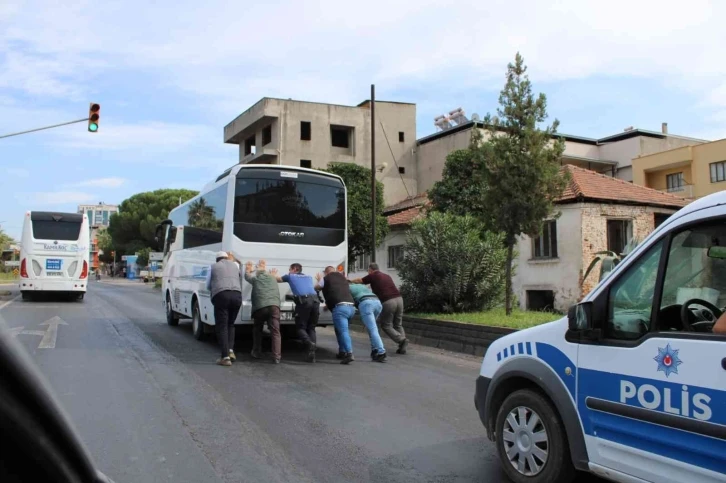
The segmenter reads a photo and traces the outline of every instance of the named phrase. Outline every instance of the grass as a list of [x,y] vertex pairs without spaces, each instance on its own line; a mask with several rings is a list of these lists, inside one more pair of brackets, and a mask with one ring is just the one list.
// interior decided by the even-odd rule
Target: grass
[[12,272],[4,273],[5,272],[0,272],[0,282],[7,281],[12,281],[17,280],[18,277],[14,276]]
[[442,320],[495,327],[502,327],[516,329],[523,329],[532,327],[559,319],[562,315],[551,312],[543,312],[514,310],[510,316],[506,316],[503,308],[480,312],[446,314],[414,313],[405,314],[414,317]]

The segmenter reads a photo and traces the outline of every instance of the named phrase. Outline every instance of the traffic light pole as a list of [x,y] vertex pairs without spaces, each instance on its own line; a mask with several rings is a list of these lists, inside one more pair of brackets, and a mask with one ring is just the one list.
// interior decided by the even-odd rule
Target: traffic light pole
[[44,127],[29,130],[20,132],[3,135],[0,135],[0,139],[16,136],[29,133],[50,129],[67,125],[89,121],[89,117],[77,120]]

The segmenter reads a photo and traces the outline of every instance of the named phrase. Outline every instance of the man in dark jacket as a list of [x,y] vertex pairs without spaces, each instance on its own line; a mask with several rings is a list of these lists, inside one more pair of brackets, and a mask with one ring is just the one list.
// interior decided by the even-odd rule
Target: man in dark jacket
[[370,263],[367,276],[351,280],[351,283],[370,285],[372,291],[378,297],[382,304],[382,311],[378,319],[381,327],[388,336],[398,344],[397,354],[406,354],[408,343],[403,326],[402,319],[404,308],[403,300],[399,291],[392,279],[389,275],[380,271],[377,263]]
[[235,335],[234,325],[242,303],[241,277],[240,268],[231,253],[219,252],[216,255],[216,263],[211,266],[206,281],[206,287],[210,294],[211,301],[214,307],[215,328],[221,352],[221,357],[216,363],[223,366],[231,366],[236,357],[233,351]]
[[250,356],[260,360],[262,349],[262,330],[265,322],[270,329],[272,342],[273,363],[279,364],[281,359],[280,307],[280,294],[276,278],[266,271],[266,264],[264,260],[260,260],[255,273],[251,260],[246,263],[245,280],[252,285],[251,303],[252,301],[251,313],[254,321],[253,334],[253,348]]
[[339,347],[343,356],[340,364],[348,364],[353,361],[352,342],[349,333],[349,321],[355,314],[355,309],[354,300],[351,294],[348,281],[343,274],[336,271],[331,265],[325,268],[325,276],[321,277],[319,273],[316,277],[317,282],[316,291],[322,289],[323,294],[327,308],[331,311]]

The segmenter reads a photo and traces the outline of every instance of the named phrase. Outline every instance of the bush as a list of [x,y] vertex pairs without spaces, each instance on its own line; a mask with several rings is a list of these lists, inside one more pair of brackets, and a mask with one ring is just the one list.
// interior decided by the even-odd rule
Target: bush
[[428,217],[414,221],[409,232],[404,251],[404,257],[398,267],[403,283],[401,289],[408,310],[432,313],[449,313],[487,310],[501,304],[504,299],[506,251],[502,235],[483,231],[481,223],[470,216],[458,216],[447,213],[431,212]]

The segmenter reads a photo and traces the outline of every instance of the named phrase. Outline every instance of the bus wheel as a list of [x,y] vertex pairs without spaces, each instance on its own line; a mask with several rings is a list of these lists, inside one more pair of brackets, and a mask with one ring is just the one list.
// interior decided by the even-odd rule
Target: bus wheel
[[508,396],[500,407],[496,420],[496,446],[504,471],[513,482],[518,483],[571,482],[575,477],[574,467],[570,458],[568,441],[561,422],[552,404],[537,392],[527,389],[516,391]]
[[205,336],[204,323],[202,322],[199,308],[198,303],[194,299],[192,309],[192,327],[193,335],[196,340],[203,340]]
[[171,300],[169,294],[167,294],[165,307],[167,324],[170,326],[177,326],[179,322],[179,318],[174,312],[172,308]]
[[80,302],[84,300],[84,293],[80,293],[76,295],[76,300]]

